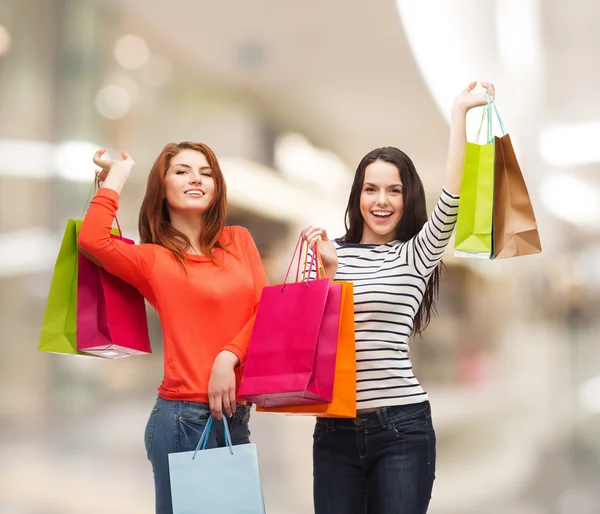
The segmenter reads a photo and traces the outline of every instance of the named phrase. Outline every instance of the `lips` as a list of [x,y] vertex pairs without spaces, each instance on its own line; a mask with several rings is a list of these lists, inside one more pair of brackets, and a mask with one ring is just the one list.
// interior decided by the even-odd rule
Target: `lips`
[[380,221],[384,221],[391,217],[393,213],[390,211],[376,210],[378,211],[371,211],[371,213],[376,219]]
[[191,189],[184,191],[184,194],[191,197],[197,197],[199,198],[205,195],[204,191],[202,189],[194,188],[196,189]]

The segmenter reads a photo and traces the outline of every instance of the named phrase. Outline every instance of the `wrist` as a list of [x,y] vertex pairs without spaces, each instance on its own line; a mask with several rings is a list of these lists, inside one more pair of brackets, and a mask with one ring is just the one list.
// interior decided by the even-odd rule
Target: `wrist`
[[228,350],[223,350],[218,354],[217,359],[220,361],[231,365],[232,368],[238,365],[239,363],[239,358],[232,352]]
[[331,279],[333,280],[337,271],[337,264],[334,265],[324,266],[326,276]]
[[452,120],[456,119],[465,118],[468,111],[469,110],[466,105],[458,101],[455,101],[452,107],[451,112],[451,118]]

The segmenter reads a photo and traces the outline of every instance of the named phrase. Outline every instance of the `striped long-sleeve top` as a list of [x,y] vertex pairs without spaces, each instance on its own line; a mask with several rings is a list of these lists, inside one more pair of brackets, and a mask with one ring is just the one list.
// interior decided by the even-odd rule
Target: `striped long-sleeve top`
[[454,228],[457,217],[459,198],[444,190],[430,218],[417,235],[408,241],[393,241],[385,245],[335,243],[339,264],[335,279],[354,282],[354,294],[357,370],[357,409],[366,409],[423,402],[429,398],[414,375],[409,355],[409,337],[412,331],[415,316],[424,296],[425,290],[432,273],[441,260]]

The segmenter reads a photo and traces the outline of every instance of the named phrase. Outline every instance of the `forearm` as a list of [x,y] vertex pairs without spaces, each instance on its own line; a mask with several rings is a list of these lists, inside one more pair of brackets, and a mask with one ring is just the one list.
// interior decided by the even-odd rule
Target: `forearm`
[[332,280],[334,279],[337,271],[337,264],[333,264],[335,265],[324,266],[325,273],[327,278],[329,278]]
[[102,187],[116,191],[120,195],[122,191],[125,184],[129,177],[129,172],[119,169],[109,171],[108,175],[102,184]]
[[446,172],[444,184],[444,189],[449,193],[453,195],[459,195],[461,187],[464,163],[466,147],[466,118],[467,108],[460,106],[455,106],[452,111],[451,116],[449,143],[446,167]]

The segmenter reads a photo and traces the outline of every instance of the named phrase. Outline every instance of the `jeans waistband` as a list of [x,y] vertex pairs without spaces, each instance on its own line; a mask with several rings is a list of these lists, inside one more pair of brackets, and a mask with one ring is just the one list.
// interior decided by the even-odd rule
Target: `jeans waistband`
[[403,419],[422,413],[430,413],[430,405],[429,401],[414,404],[383,407],[370,412],[363,413],[359,413],[356,418],[317,418],[317,423],[331,429],[364,429],[382,427],[386,427]]

